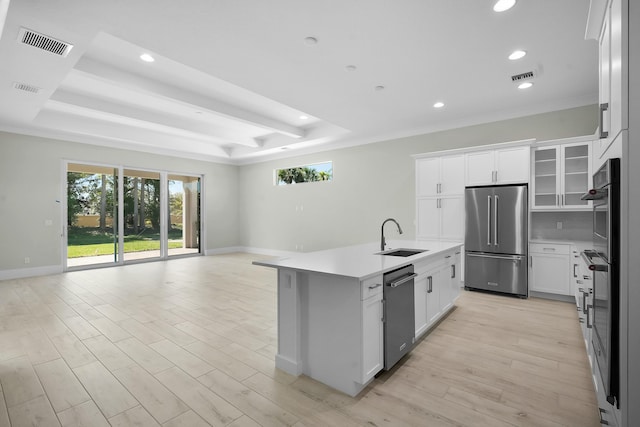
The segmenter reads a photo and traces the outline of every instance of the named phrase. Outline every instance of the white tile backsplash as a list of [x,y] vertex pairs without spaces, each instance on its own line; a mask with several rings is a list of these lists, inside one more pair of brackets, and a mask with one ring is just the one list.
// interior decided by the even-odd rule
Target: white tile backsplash
[[[531,212],[531,232],[530,239],[566,240],[569,241],[590,241],[592,238],[592,211],[584,212]],[[561,223],[561,229],[558,228],[558,223]]]

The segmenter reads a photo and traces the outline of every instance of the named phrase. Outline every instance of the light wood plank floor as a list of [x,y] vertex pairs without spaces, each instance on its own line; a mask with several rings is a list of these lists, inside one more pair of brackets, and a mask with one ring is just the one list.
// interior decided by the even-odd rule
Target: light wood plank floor
[[382,374],[355,399],[305,377],[294,377],[275,369],[276,331],[276,271],[250,265],[257,255],[234,254],[182,259],[0,282],[0,426],[225,426],[501,426],[598,426],[598,412],[575,309],[571,304],[535,299],[524,300],[463,291],[455,310],[392,371]]

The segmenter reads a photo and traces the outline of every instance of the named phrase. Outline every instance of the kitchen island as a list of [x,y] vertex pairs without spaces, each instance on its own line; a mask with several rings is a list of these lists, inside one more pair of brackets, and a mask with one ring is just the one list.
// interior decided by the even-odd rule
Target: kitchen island
[[422,335],[452,308],[460,288],[460,275],[461,243],[432,241],[411,241],[398,240],[388,242],[385,252],[393,248],[421,249],[425,251],[406,257],[382,255],[379,243],[374,243],[301,254],[277,259],[253,262],[254,264],[278,269],[278,350],[275,363],[278,368],[293,375],[304,374],[352,396],[357,395],[384,366],[384,341],[383,274],[408,265],[414,265],[415,337]]

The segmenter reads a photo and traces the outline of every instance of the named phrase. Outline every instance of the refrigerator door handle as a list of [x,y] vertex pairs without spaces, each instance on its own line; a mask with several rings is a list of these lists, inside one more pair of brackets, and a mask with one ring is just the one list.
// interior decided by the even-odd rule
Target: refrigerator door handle
[[491,197],[490,195],[486,197],[488,201],[487,204],[487,245],[491,245]]
[[499,196],[495,196],[494,211],[494,245],[499,245],[498,236],[498,213],[499,211],[498,206],[499,200]]

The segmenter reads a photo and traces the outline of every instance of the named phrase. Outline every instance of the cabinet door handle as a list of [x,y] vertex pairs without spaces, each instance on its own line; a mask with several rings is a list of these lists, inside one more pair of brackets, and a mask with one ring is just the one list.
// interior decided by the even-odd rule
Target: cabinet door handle
[[584,315],[585,313],[588,317],[588,307],[586,301],[587,292],[583,291],[582,292],[582,296],[583,294],[582,301],[582,309]]
[[565,206],[566,205],[565,198],[565,194],[562,194],[561,198],[562,204],[562,206]]
[[432,291],[432,284],[433,280],[432,276],[429,276],[427,277],[428,283],[427,293],[431,293]]
[[385,301],[383,298],[381,301],[382,307],[382,311],[381,322],[385,323],[384,322],[386,321],[385,316],[385,312],[386,308]]
[[574,264],[573,267],[573,277],[576,278],[578,277],[576,271],[577,266],[578,268],[578,264]]
[[451,265],[451,278],[455,278],[456,276],[455,268],[455,264],[453,265]]
[[601,105],[600,103],[599,114],[599,122],[600,136],[599,134],[600,139],[603,139],[608,137],[609,132],[604,130],[604,112],[608,110],[608,103],[602,103]]
[[382,284],[377,284],[373,286],[368,286],[368,289],[372,290],[382,286]]
[[498,172],[496,169],[495,173],[495,177],[494,182],[497,183],[498,181]]
[[609,425],[609,423],[608,421],[604,419],[603,414],[607,412],[603,408],[599,408],[600,422],[601,425]]
[[592,324],[590,323],[591,311],[590,309],[594,306],[590,305],[588,305],[587,308],[587,314],[586,312],[587,318],[587,328],[590,329],[592,328]]
[[532,269],[533,267],[533,256],[530,256],[530,265]]

